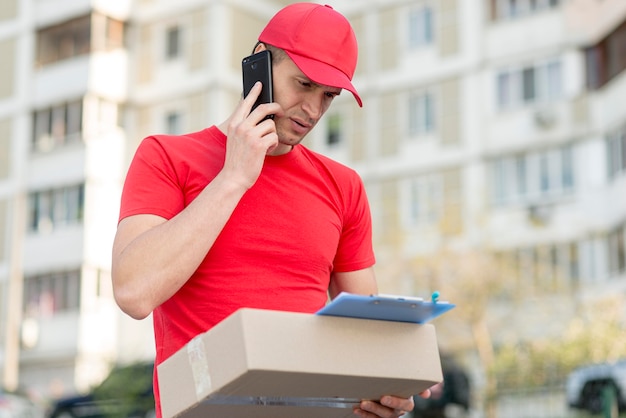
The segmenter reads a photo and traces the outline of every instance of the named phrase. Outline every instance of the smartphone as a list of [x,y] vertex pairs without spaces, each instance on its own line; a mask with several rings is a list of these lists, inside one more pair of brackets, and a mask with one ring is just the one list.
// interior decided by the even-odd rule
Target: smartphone
[[[269,50],[264,50],[244,58],[242,61],[243,87],[243,95],[246,97],[256,82],[261,81],[263,87],[261,93],[252,107],[252,111],[260,104],[273,102],[273,86],[271,54]],[[273,118],[273,114],[267,117]]]

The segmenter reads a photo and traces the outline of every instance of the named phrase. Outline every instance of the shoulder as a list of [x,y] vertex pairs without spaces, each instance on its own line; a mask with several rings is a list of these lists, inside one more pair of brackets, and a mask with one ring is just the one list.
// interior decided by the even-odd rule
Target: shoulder
[[157,160],[169,160],[171,164],[180,161],[185,161],[192,160],[206,154],[212,150],[219,154],[225,147],[225,139],[221,138],[221,132],[215,127],[211,127],[201,131],[178,135],[157,134],[146,137],[141,142],[136,152],[139,157],[157,158]]
[[220,136],[219,130],[214,126],[200,131],[178,135],[160,134],[151,135],[143,139],[139,147],[158,147],[166,149],[187,149],[191,146],[206,144],[212,142],[211,139],[219,142]]

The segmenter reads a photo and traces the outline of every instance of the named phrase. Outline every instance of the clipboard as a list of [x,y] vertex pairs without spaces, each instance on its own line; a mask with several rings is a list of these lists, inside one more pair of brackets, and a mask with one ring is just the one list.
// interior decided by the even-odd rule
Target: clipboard
[[388,295],[359,295],[343,292],[329,303],[318,311],[316,315],[326,315],[401,322],[423,324],[454,308],[457,305],[444,301],[439,301],[435,298],[428,300],[412,297]]

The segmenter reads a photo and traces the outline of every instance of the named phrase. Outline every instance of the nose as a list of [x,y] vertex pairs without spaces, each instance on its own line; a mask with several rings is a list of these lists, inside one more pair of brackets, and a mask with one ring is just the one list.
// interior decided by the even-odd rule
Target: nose
[[305,111],[310,118],[316,121],[320,119],[324,111],[324,94],[320,92],[313,92],[307,96],[302,105],[303,110]]

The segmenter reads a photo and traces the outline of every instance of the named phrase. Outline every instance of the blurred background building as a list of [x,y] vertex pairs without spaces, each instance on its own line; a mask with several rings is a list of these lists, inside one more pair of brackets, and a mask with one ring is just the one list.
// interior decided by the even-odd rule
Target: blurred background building
[[[519,302],[515,310],[501,292],[483,303],[495,340],[560,334],[564,322],[575,315],[580,306],[596,298],[626,295],[626,1],[616,0],[328,0],[352,21],[360,44],[360,58],[354,82],[365,104],[360,110],[349,94],[340,96],[305,144],[353,167],[362,175],[371,201],[381,292],[423,295],[440,287],[461,304],[463,286],[448,286],[427,261],[437,259],[467,271],[472,267],[453,254],[488,254],[497,264],[496,280],[482,283],[479,273],[474,281],[485,288],[498,283]],[[227,117],[241,96],[240,59],[249,54],[264,23],[289,0],[1,0],[0,11],[0,364],[4,386],[27,386],[47,397],[84,389],[105,376],[111,364],[154,355],[150,320],[135,322],[122,315],[111,298],[110,255],[125,170],[141,138],[153,133],[181,133],[202,129]],[[441,319],[441,342],[454,350],[468,349],[459,326],[462,311],[448,323]]]

